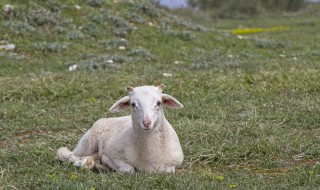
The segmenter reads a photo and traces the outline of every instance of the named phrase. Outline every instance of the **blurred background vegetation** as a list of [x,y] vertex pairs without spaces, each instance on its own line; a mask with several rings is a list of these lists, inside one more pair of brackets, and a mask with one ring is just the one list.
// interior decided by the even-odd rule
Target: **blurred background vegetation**
[[211,16],[221,18],[236,18],[246,16],[255,16],[264,15],[270,13],[293,12],[298,11],[305,7],[307,3],[305,0],[222,0],[188,0],[189,5],[193,8],[208,11],[209,9],[212,13]]

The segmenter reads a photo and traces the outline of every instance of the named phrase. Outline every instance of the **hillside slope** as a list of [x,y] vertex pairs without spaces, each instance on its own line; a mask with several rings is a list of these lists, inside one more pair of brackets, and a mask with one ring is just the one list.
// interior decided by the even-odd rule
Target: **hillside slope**
[[[12,72],[24,73],[42,70],[52,72],[63,70],[68,66],[76,64],[81,68],[92,69],[120,69],[125,66],[130,70],[134,66],[148,65],[152,62],[161,63],[161,66],[170,65],[174,62],[176,57],[181,55],[185,58],[179,61],[187,61],[193,56],[185,53],[194,51],[198,42],[197,35],[206,31],[207,29],[184,21],[164,10],[144,1],[139,2],[90,0],[84,1],[63,1],[55,0],[46,2],[40,1],[31,1],[2,2],[0,7],[11,6],[11,10],[3,11],[0,31],[2,44],[14,44],[16,49],[6,52],[1,51],[1,59],[6,65],[0,69],[0,75],[14,74]],[[12,67],[19,68],[20,71],[13,71]]]

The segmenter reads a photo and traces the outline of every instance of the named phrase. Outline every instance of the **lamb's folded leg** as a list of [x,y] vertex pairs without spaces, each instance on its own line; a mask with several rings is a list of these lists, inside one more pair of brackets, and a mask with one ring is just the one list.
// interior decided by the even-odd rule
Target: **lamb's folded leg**
[[71,162],[76,166],[87,169],[91,170],[93,168],[95,164],[94,159],[90,156],[86,156],[80,157],[74,156],[73,152],[71,152],[68,148],[64,147],[63,147],[59,149],[58,149],[56,158],[57,160]]
[[106,155],[102,155],[101,158],[101,162],[105,165],[107,165],[111,168],[118,172],[127,173],[133,173],[135,172],[135,168],[132,166],[119,159],[111,159],[107,156]]

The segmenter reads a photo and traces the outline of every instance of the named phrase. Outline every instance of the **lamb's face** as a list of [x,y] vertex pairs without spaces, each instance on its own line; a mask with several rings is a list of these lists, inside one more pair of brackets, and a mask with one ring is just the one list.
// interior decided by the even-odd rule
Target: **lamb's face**
[[132,111],[132,119],[137,125],[138,126],[144,130],[149,130],[153,129],[156,125],[155,124],[162,120],[163,115],[162,104],[162,99],[161,92],[157,87],[149,86],[144,86],[142,87],[137,87],[133,89],[132,90],[129,95],[130,99],[130,103]]
[[156,127],[158,123],[162,121],[163,117],[163,111],[162,106],[165,105],[172,108],[179,109],[184,106],[174,98],[166,94],[162,94],[163,84],[158,86],[146,86],[131,88],[133,87],[128,87],[129,95],[124,97],[115,103],[109,110],[113,112],[118,112],[130,106],[131,106],[132,112],[131,111],[132,121],[136,124],[133,126],[137,126],[144,130],[151,130]]

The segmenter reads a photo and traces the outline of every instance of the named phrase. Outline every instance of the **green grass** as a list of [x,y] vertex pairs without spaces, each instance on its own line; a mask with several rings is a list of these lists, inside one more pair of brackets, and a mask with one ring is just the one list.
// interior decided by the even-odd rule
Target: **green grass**
[[[196,25],[142,1],[137,3],[90,0],[80,3],[76,1],[17,1],[10,1],[16,8],[10,14],[1,16],[0,41],[16,44],[16,50],[0,50],[0,189],[211,189],[318,189],[320,185],[320,129],[320,73],[319,69],[320,55],[319,35],[320,23],[317,14],[304,14],[287,17],[244,20],[202,20],[204,27]],[[165,110],[166,116],[178,133],[185,155],[183,166],[176,174],[125,174],[90,172],[54,160],[56,150],[63,145],[73,149],[79,139],[95,120],[100,118],[128,114],[130,110],[119,114],[110,114],[107,109],[118,99],[126,94],[125,87],[162,83],[167,86],[165,92],[174,96],[186,107],[181,110]],[[227,32],[240,26],[251,27],[272,27],[279,26],[290,27],[285,31],[257,33],[238,37]],[[68,67],[75,64],[79,66],[76,71],[70,72]],[[41,14],[44,20],[37,20],[34,14]],[[162,73],[171,73],[173,77],[165,77]],[[0,3],[1,10],[9,0]],[[81,10],[75,10],[74,5],[81,5]],[[125,46],[126,50],[119,50],[118,46]]]

